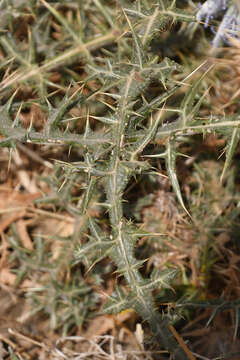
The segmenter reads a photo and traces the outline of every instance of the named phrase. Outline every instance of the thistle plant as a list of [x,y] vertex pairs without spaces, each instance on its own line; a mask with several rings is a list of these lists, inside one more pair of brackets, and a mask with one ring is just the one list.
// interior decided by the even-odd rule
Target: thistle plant
[[[27,35],[30,46],[29,53],[22,57],[21,44],[14,45],[14,41],[4,34],[1,39],[2,50],[7,58],[2,67],[4,73],[1,90],[3,95],[0,117],[0,132],[3,137],[0,141],[0,145],[14,149],[19,142],[52,146],[65,146],[77,156],[78,161],[56,161],[56,176],[51,182],[52,194],[41,201],[51,201],[74,216],[75,222],[71,245],[73,249],[72,267],[84,264],[89,272],[94,269],[96,263],[107,257],[113,261],[116,273],[124,280],[125,286],[118,285],[101,310],[107,313],[118,313],[131,307],[150,325],[153,335],[174,359],[186,359],[185,352],[178,344],[168,325],[176,319],[160,313],[155,306],[153,291],[157,289],[171,289],[172,282],[178,273],[176,267],[169,265],[167,269],[154,269],[149,277],[143,277],[141,270],[145,261],[137,259],[135,252],[137,241],[144,236],[158,236],[158,234],[148,234],[124,214],[125,193],[130,182],[144,174],[159,175],[152,163],[153,158],[161,159],[165,165],[173,189],[183,211],[191,218],[183,198],[177,175],[176,165],[180,144],[187,142],[192,135],[214,132],[227,137],[226,160],[222,180],[230,164],[239,138],[239,117],[234,115],[230,117],[201,117],[200,110],[206,94],[199,96],[203,80],[210,69],[206,61],[184,77],[184,68],[169,58],[162,59],[150,53],[150,45],[155,36],[169,30],[175,23],[192,22],[206,17],[208,22],[221,8],[210,9],[210,3],[203,5],[196,18],[185,11],[176,7],[176,1],[140,1],[126,4],[118,9],[118,14],[114,17],[113,9],[104,10],[100,1],[94,1],[93,13],[101,14],[101,22],[96,15],[94,25],[87,22],[88,6],[81,5],[81,13],[74,26],[70,26],[55,3],[51,4],[41,0],[40,2],[57,21],[56,28],[61,27],[61,44],[50,43],[52,58],[47,58],[45,46],[40,45],[38,30],[44,37],[48,32],[46,17],[41,17],[41,24],[36,24],[32,35]],[[37,91],[37,101],[47,116],[41,131],[37,131],[32,123],[27,129],[21,126],[20,117],[23,105],[18,102],[10,87],[18,82],[25,85],[33,84]],[[67,91],[63,86],[54,84],[49,80],[49,72],[62,66],[67,76],[73,77]],[[77,109],[81,114],[80,119],[85,121],[84,130],[79,129],[70,116],[72,109]],[[64,93],[64,98],[53,100],[48,93],[49,85]],[[84,79],[68,65],[76,63],[84,68]],[[158,83],[158,92],[150,92],[153,82]],[[14,71],[9,75],[8,64],[12,61]],[[74,198],[73,193],[74,185],[81,189]],[[83,294],[88,293],[89,287],[81,289]],[[98,208],[98,216],[94,216],[92,210]],[[148,153],[154,143],[155,147],[154,153]],[[180,82],[176,80],[177,73],[182,76]],[[10,91],[9,101],[3,101]],[[188,84],[197,74],[199,78]],[[31,12],[36,10],[32,1]],[[97,26],[97,36],[92,36]],[[76,300],[74,296],[74,309],[76,309]],[[70,42],[72,47],[64,48]],[[58,53],[63,47],[64,53]],[[80,112],[85,107],[85,114]],[[190,88],[185,90],[186,83]],[[14,70],[17,63],[19,68]],[[72,87],[78,88],[73,92]]]

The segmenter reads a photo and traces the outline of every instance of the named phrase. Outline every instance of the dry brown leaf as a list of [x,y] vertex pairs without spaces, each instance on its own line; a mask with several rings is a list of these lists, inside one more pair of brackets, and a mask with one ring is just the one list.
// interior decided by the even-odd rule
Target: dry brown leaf
[[115,329],[116,326],[120,326],[123,322],[129,319],[133,315],[134,311],[128,310],[130,311],[125,311],[120,313],[115,316],[111,315],[103,315],[99,316],[92,320],[90,325],[87,330],[84,334],[84,337],[90,338],[94,336],[98,336],[107,334],[111,330]]
[[2,284],[9,285],[13,286],[16,280],[16,275],[11,272],[9,268],[3,267],[5,268],[0,269],[0,283]]
[[5,238],[3,231],[1,234],[1,242],[0,251],[1,255],[0,262],[0,269],[5,265],[7,261],[8,251],[8,245],[9,247],[8,243]]
[[92,320],[88,329],[84,334],[83,336],[87,338],[90,338],[94,336],[104,335],[105,334],[109,331],[113,329],[115,326],[114,318],[111,316],[106,315],[102,315],[97,317]]
[[4,232],[11,224],[20,218],[21,218],[25,215],[25,211],[20,211],[18,212],[14,212],[13,214],[9,215],[5,215],[0,221],[0,232]]
[[22,218],[25,214],[28,206],[32,205],[33,201],[43,196],[40,192],[33,194],[22,194],[15,191],[7,190],[3,191],[2,192],[0,188],[0,214],[2,214],[0,221],[0,232],[4,232],[11,224],[17,220]]
[[26,223],[24,220],[21,219],[16,222],[16,227],[20,241],[21,241],[23,247],[24,247],[27,249],[32,251],[34,248],[33,243],[28,233]]

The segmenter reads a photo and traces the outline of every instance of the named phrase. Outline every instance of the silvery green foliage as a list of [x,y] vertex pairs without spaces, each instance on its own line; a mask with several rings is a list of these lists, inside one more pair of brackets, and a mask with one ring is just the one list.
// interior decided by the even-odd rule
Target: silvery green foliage
[[208,26],[210,21],[217,18],[217,17],[222,16],[221,22],[215,34],[213,41],[213,46],[217,47],[223,42],[227,42],[227,36],[237,37],[239,38],[240,23],[239,4],[237,4],[237,0],[206,0],[201,6],[199,10],[196,15],[196,19],[199,21],[204,21],[206,27]]

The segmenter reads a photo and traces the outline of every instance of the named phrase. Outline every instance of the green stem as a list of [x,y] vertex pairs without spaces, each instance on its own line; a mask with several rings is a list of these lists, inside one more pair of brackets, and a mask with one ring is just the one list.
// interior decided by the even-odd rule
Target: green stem
[[[148,289],[144,288],[145,280],[140,273],[138,269],[141,263],[135,258],[134,251],[134,238],[126,230],[125,220],[123,216],[123,200],[122,195],[129,180],[134,174],[134,170],[124,169],[124,163],[121,159],[124,152],[125,129],[127,128],[129,119],[127,112],[127,105],[129,101],[130,94],[129,93],[135,79],[133,70],[127,79],[123,94],[117,111],[118,117],[118,121],[113,127],[113,138],[115,145],[111,157],[108,179],[105,183],[105,189],[110,207],[110,220],[112,228],[112,237],[114,241],[111,252],[111,256],[118,268],[118,270],[125,278],[129,287],[131,296],[130,300],[131,306],[144,320],[149,322],[154,335],[158,340],[172,355],[178,347],[176,341],[173,337],[167,325],[167,321],[162,319],[160,315],[154,310],[154,300],[152,295]],[[185,360],[185,356],[180,350],[174,359]],[[155,125],[152,137],[156,131]],[[159,114],[158,121],[161,118]],[[147,140],[150,141],[149,137]]]

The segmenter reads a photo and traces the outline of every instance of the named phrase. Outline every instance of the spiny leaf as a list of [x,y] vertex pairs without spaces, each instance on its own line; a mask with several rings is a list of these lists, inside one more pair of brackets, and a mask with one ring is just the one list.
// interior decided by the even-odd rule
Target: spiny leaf
[[234,313],[235,322],[234,333],[233,339],[236,340],[239,326],[239,321],[240,313],[239,309],[240,311],[239,307],[236,307]]
[[163,110],[164,112],[164,106],[157,112],[156,117],[154,120],[151,116],[152,123],[149,130],[148,128],[144,135],[134,146],[134,151],[131,152],[131,159],[134,160],[136,155],[142,151],[146,146],[154,137],[157,131],[159,125],[161,121]]
[[84,102],[83,101],[84,97],[82,95],[78,96],[73,102],[73,98],[77,96],[75,95],[79,92],[78,91],[74,93],[69,97],[67,92],[62,101],[59,107],[55,108],[53,107],[47,99],[46,100],[48,104],[49,113],[48,116],[48,120],[45,129],[46,133],[49,134],[53,131],[56,130],[59,124],[63,119],[63,116],[69,111],[78,103]]
[[76,260],[74,263],[78,263],[78,262],[83,260],[87,260],[89,266],[90,266],[89,262],[94,263],[98,262],[103,258],[109,255],[109,253],[115,242],[111,238],[109,241],[109,236],[103,232],[96,222],[93,218],[89,217],[88,222],[89,228],[91,232],[91,236],[88,236],[89,240],[84,245],[77,246],[74,252],[74,256]]
[[[78,34],[74,31],[69,23],[66,18],[63,17],[59,11],[58,11],[52,6],[44,0],[40,0],[44,5],[52,14],[63,26],[66,30],[72,37],[75,42],[78,43],[82,43],[80,37],[78,32]],[[88,56],[90,55],[87,52]]]
[[86,213],[89,203],[90,202],[93,195],[96,187],[96,183],[97,179],[95,177],[91,177],[88,184],[87,188],[84,193],[84,196],[82,200],[81,207],[81,212],[83,216]]
[[94,265],[97,262],[101,261],[104,257],[108,256],[108,254],[110,250],[113,245],[112,243],[104,241],[100,242],[97,242],[95,238],[89,236],[89,240],[84,244],[76,247],[74,251],[74,259],[75,257],[74,264],[75,264],[86,259],[87,259],[88,265],[89,267],[94,261]]
[[[132,273],[140,269],[147,260],[138,260],[134,259],[129,256],[129,260],[131,260],[131,265],[126,266],[126,265],[122,267],[119,266],[119,260],[118,263],[118,270],[117,268],[116,273],[118,273],[122,275],[127,279],[129,278],[129,273]],[[130,281],[129,284],[131,283]]]
[[12,122],[10,115],[11,108],[13,101],[14,98],[17,92],[17,90],[16,90],[7,102],[7,103],[2,106],[0,106],[0,134],[4,136],[9,136],[8,130],[14,127],[14,122]]
[[140,69],[144,68],[143,67],[143,65],[146,61],[146,55],[144,51],[142,43],[139,37],[135,31],[126,13],[124,13],[131,31],[134,41],[134,48],[135,48],[133,52],[134,58],[134,62],[136,61],[139,66]]
[[206,327],[208,327],[212,321],[213,320],[220,309],[219,307],[216,307],[213,311],[207,322]]
[[113,116],[111,115],[108,117],[104,116],[98,117],[100,116],[95,116],[91,115],[91,118],[95,119],[105,124],[110,124],[108,125],[115,124],[119,121]]
[[126,294],[123,290],[118,287],[117,286],[113,295],[109,296],[107,301],[104,305],[102,309],[103,312],[109,314],[117,314],[124,310],[128,308],[128,301],[126,295]]
[[223,170],[221,176],[220,181],[222,182],[227,170],[228,169],[230,165],[235,151],[240,137],[240,131],[239,127],[234,127],[236,128],[233,128],[231,136],[228,139],[226,147],[226,158]]
[[90,217],[89,220],[89,228],[91,232],[92,235],[98,243],[102,243],[103,239],[106,238],[106,234],[104,234],[104,233],[97,223],[94,219]]
[[167,143],[166,150],[166,158],[165,156],[166,165],[169,177],[173,188],[179,201],[179,202],[186,213],[191,217],[190,213],[188,211],[185,206],[182,196],[176,172],[176,159],[177,153],[176,146],[176,142],[175,138],[169,138]]
[[194,84],[185,95],[180,107],[182,110],[182,124],[183,128],[186,127],[187,123],[195,114],[198,110],[201,104],[201,101],[199,101],[198,106],[197,105],[194,111],[193,110],[193,104],[201,83],[203,79],[212,68],[215,65],[213,65],[208,68],[208,70],[201,75],[198,80],[194,82]]
[[152,282],[150,283],[153,287],[153,289],[158,287],[163,288],[168,288],[172,289],[170,284],[179,272],[177,269],[165,269],[167,270],[154,269],[152,273],[151,274],[151,278]]

